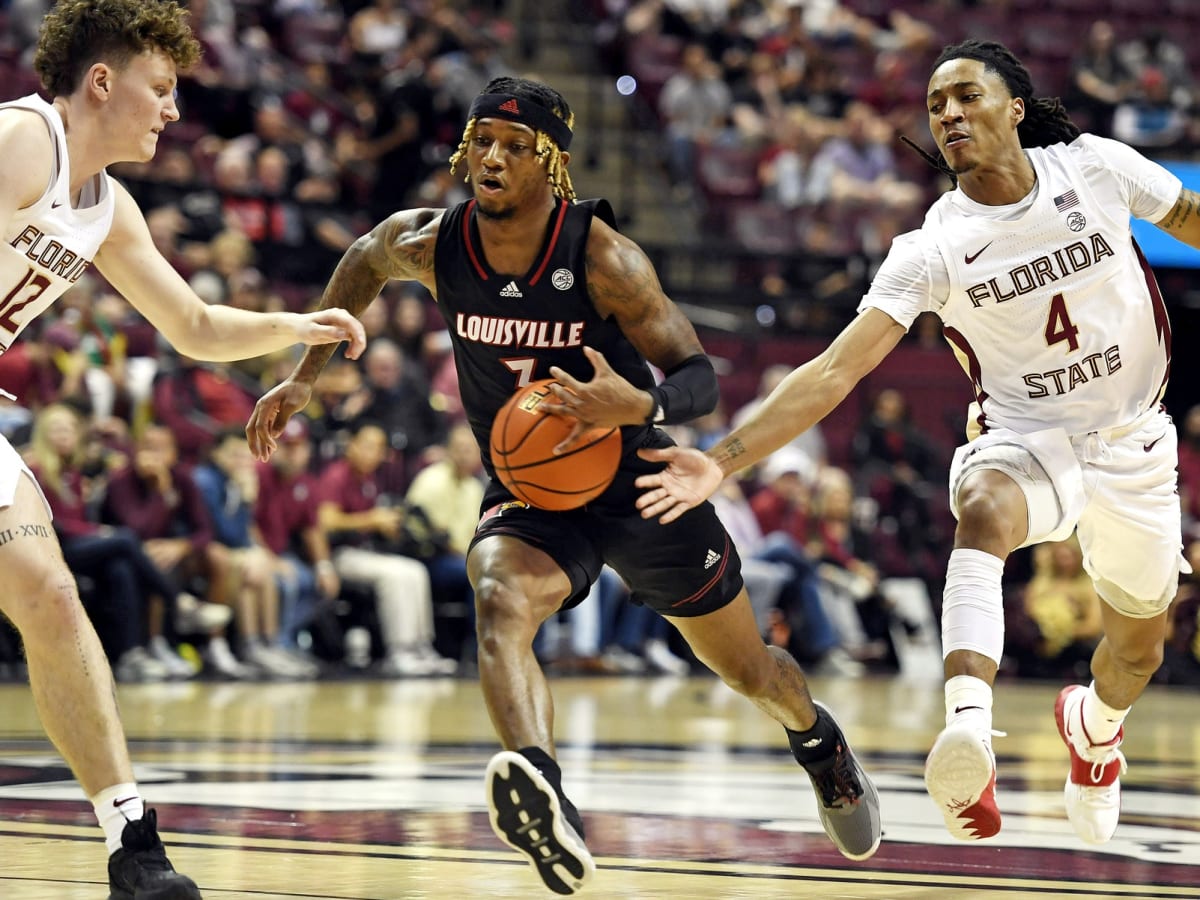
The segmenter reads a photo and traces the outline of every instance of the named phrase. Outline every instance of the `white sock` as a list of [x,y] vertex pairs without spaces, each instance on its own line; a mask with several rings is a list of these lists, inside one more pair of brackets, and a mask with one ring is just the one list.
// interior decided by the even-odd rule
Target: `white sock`
[[144,812],[144,805],[135,783],[125,783],[106,788],[90,798],[99,823],[105,834],[107,848],[110,855],[122,847],[121,836],[127,822],[142,819]]
[[956,675],[947,680],[945,688],[946,724],[959,723],[969,723],[987,734],[989,742],[992,729],[992,714],[993,696],[992,687],[985,681],[976,677],[967,675]]
[[1097,695],[1094,681],[1087,687],[1087,694],[1084,698],[1081,711],[1085,733],[1093,745],[1106,744],[1115,738],[1131,708],[1115,709],[1107,704]]

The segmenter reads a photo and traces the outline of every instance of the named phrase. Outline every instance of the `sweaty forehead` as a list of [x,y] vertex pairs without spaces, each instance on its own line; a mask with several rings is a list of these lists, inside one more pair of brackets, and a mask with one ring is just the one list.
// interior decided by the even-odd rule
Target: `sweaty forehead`
[[962,85],[971,84],[987,87],[999,87],[1006,90],[1004,82],[996,73],[987,68],[984,62],[970,58],[957,58],[948,60],[937,68],[931,75],[928,85],[928,95],[948,92]]

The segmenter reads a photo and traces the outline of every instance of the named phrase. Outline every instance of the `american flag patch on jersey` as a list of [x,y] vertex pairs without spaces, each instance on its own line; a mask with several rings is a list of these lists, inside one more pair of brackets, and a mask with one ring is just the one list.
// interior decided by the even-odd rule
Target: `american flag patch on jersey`
[[1076,191],[1073,189],[1053,199],[1058,211],[1062,212],[1079,205],[1079,200]]

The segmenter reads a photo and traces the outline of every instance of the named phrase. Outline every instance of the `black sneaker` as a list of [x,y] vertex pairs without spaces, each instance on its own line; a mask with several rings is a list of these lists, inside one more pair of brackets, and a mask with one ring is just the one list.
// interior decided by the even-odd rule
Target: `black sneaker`
[[853,860],[865,860],[875,853],[881,840],[881,820],[878,791],[856,759],[830,710],[819,702],[815,704],[819,715],[827,719],[837,733],[837,748],[832,758],[805,769],[820,801],[818,812],[824,830],[843,855]]
[[157,818],[155,809],[147,809],[142,819],[127,822],[122,834],[122,847],[110,856],[108,866],[110,890],[109,900],[201,900],[201,895],[196,885],[190,878],[176,872],[168,859],[157,831]]
[[509,846],[528,857],[530,864],[548,889],[559,895],[574,895],[582,892],[595,872],[595,864],[576,828],[569,821],[555,788],[528,759],[516,752],[502,751],[494,756],[487,767],[486,782],[490,822],[497,836]]

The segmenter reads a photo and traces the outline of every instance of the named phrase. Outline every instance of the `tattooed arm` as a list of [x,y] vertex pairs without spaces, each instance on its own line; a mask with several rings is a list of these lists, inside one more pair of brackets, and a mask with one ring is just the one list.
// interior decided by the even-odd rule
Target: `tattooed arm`
[[[434,292],[434,250],[443,210],[419,209],[398,212],[381,222],[370,232],[357,239],[340,260],[322,296],[321,308],[341,307],[358,316],[376,298],[386,282],[392,279],[418,281]],[[335,346],[310,347],[289,379],[311,385],[332,356]]]
[[1200,194],[1185,188],[1181,192],[1178,200],[1169,213],[1155,225],[1162,230],[1183,242],[1200,250]]
[[[434,252],[443,210],[419,209],[398,212],[355,241],[339,262],[323,294],[321,309],[342,308],[357,316],[376,298],[385,284],[391,279],[417,281],[435,291]],[[258,459],[267,460],[275,448],[276,441],[291,416],[309,404],[314,383],[333,353],[333,347],[321,346],[308,349],[291,375],[259,400],[246,428],[249,446]]]

